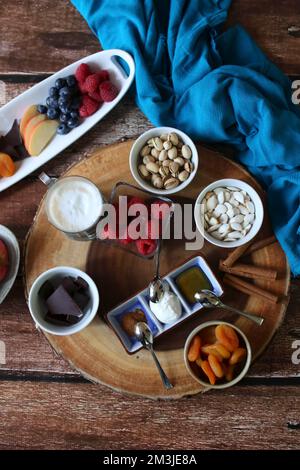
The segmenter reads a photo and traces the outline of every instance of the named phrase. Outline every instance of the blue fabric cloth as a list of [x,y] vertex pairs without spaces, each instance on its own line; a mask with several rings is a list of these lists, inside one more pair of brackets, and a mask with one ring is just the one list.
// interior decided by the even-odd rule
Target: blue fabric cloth
[[183,130],[196,140],[233,145],[237,151],[237,159],[249,169],[267,189],[269,209],[275,232],[287,256],[293,273],[300,276],[300,112],[291,100],[292,91],[290,82],[275,65],[271,63],[241,26],[232,27],[222,32],[220,26],[226,19],[231,0],[71,0],[84,17],[104,48],[122,48],[133,55],[136,65],[135,91],[137,104],[155,126],[170,125]]

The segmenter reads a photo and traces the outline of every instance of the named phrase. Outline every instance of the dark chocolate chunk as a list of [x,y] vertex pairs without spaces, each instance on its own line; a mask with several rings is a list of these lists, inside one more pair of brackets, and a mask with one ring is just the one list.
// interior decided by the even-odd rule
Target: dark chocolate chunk
[[39,291],[39,295],[45,300],[46,300],[53,294],[55,289],[54,288],[51,282],[47,280],[41,287]]
[[77,292],[73,295],[73,299],[80,308],[82,310],[84,310],[85,309],[89,302],[89,298],[87,295],[82,292]]
[[69,326],[77,323],[81,320],[80,319],[79,317],[62,315],[54,315],[49,312],[48,311],[45,317],[45,320],[49,322],[58,326]]
[[29,155],[22,141],[22,137],[21,136],[18,122],[15,120],[11,128],[8,133],[0,138],[0,151],[9,155],[14,161],[21,160],[29,156]]
[[22,140],[19,127],[17,120],[14,120],[14,122],[11,128],[7,134],[5,136],[6,143],[14,147],[22,144]]
[[54,292],[46,301],[46,304],[48,308],[50,313],[54,315],[68,315],[72,316],[81,317],[82,315],[82,311],[66,290],[61,284]]
[[74,281],[77,286],[78,290],[87,290],[89,286],[88,285],[88,284],[84,279],[79,276],[75,281]]
[[75,283],[73,278],[69,276],[66,276],[62,281],[62,285],[71,296],[73,297],[73,294],[76,292],[77,288],[76,284]]

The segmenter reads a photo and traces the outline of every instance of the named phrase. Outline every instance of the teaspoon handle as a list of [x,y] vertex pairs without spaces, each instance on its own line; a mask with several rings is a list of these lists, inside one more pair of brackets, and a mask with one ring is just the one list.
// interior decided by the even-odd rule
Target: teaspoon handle
[[173,387],[161,366],[154,351],[152,346],[148,344],[147,349],[150,351],[155,363],[158,370],[163,383],[166,389],[172,389]]
[[221,305],[220,303],[220,307],[225,308],[246,318],[260,326],[263,324],[264,320],[264,318],[259,316],[242,311],[231,306],[226,305],[222,303]]

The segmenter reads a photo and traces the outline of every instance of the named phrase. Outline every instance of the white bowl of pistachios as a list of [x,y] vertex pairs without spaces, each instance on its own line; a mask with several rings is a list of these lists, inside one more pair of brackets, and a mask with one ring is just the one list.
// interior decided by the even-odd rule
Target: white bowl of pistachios
[[193,179],[197,171],[198,165],[198,153],[196,147],[191,139],[184,133],[180,130],[168,127],[157,127],[143,133],[134,143],[131,149],[129,160],[131,172],[137,183],[144,189],[153,193],[163,195],[168,195],[176,193],[187,187]]
[[214,182],[207,186],[199,195],[196,201],[194,211],[194,216],[197,228],[203,237],[213,244],[225,248],[234,248],[245,244],[255,237],[262,225],[264,214],[263,204],[259,195],[251,186],[243,181],[235,179],[222,179]]

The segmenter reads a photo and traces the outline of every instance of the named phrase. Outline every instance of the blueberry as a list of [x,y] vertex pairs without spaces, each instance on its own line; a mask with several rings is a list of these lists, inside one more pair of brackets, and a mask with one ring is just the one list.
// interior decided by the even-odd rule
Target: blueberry
[[57,98],[53,97],[49,97],[49,102],[48,106],[51,108],[57,108],[59,107]]
[[70,100],[69,97],[63,96],[61,96],[58,100],[58,106],[61,108],[63,106],[69,105],[70,104]]
[[71,108],[75,110],[76,110],[80,107],[81,101],[81,97],[77,96],[75,97],[74,97],[71,104]]
[[58,94],[58,89],[55,87],[51,87],[49,91],[49,96],[52,97],[57,98]]
[[65,123],[70,119],[70,115],[69,114],[65,114],[61,113],[60,116],[60,121],[61,123]]
[[66,104],[67,105],[64,105],[60,106],[60,110],[62,114],[70,114],[72,110],[70,106]]
[[55,108],[49,108],[47,112],[47,116],[48,118],[53,120],[54,119],[58,118],[59,114],[57,109]]
[[79,119],[77,118],[72,118],[68,120],[67,124],[70,129],[72,129],[78,126],[79,124]]
[[65,79],[59,78],[58,78],[55,83],[55,87],[58,89],[60,89],[66,85],[66,83]]
[[46,100],[46,104],[49,108],[50,105],[50,102],[51,98],[49,95]]
[[72,96],[74,96],[78,94],[79,94],[80,91],[77,84],[70,86],[69,89]]
[[71,75],[67,77],[66,80],[68,86],[71,87],[75,85],[77,85],[77,81],[74,75]]
[[70,132],[70,128],[65,124],[63,123],[59,125],[57,129],[57,133],[61,135],[64,135]]
[[40,114],[46,114],[48,109],[47,106],[42,105],[38,105],[37,109]]
[[71,111],[70,116],[73,120],[74,119],[79,118],[79,114],[78,111]]
[[67,86],[62,87],[59,91],[59,93],[60,97],[70,97],[71,95],[71,89]]

